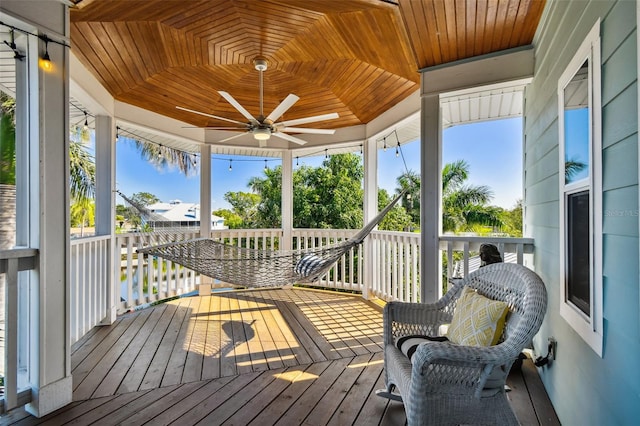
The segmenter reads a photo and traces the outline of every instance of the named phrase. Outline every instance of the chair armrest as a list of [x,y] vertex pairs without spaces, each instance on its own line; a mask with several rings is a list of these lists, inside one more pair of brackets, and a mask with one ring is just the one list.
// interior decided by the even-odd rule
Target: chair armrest
[[458,362],[466,364],[486,364],[501,365],[507,363],[516,359],[521,352],[504,343],[486,347],[457,345],[450,342],[426,342],[419,345],[412,359],[413,365],[418,365],[428,363],[439,363],[440,361],[451,362]]
[[[445,382],[450,390],[459,389],[453,392],[469,393],[479,398],[494,368],[503,365],[508,366],[501,378],[500,388],[504,383],[508,369],[518,356],[520,352],[510,345],[504,343],[487,347],[462,346],[447,342],[426,342],[419,345],[412,358],[412,380],[418,381],[418,386],[426,391],[435,383],[441,385]],[[494,375],[491,382],[496,381]]]
[[383,331],[385,344],[393,344],[394,339],[403,335],[425,335],[434,336],[438,335],[440,325],[451,321],[452,310],[449,306],[439,302],[432,304],[409,303],[401,302],[390,302],[385,305],[383,313],[383,319],[384,329]]

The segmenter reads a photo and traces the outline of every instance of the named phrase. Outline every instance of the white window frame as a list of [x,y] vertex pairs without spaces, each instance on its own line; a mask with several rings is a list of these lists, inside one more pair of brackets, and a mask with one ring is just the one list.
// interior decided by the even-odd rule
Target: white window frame
[[[598,20],[588,34],[558,81],[558,93],[559,161],[559,181],[560,247],[561,258],[560,265],[560,314],[578,334],[598,355],[602,356],[603,337],[602,254],[602,174],[601,81],[600,20]],[[566,196],[584,190],[589,190],[590,210],[590,256],[591,260],[590,277],[590,312],[588,316],[568,300],[566,288],[567,244],[566,238],[567,226],[567,213]],[[586,60],[588,61],[589,87],[589,119],[590,125],[589,178],[567,184],[564,179],[565,161],[564,116],[564,89]]]

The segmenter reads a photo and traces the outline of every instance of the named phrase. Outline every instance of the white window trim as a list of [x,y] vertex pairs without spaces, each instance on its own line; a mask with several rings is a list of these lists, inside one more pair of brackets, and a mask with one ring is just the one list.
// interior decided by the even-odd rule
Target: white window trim
[[[560,227],[560,251],[562,255],[560,263],[560,314],[578,334],[598,355],[602,357],[603,341],[602,246],[602,168],[601,87],[600,19],[598,20],[586,37],[560,78],[558,84],[558,94],[559,160],[559,197]],[[567,301],[565,285],[566,268],[566,207],[565,196],[579,189],[589,189],[591,214],[590,220],[592,267],[590,276],[591,286],[591,312],[588,317],[574,305]],[[588,59],[589,69],[590,137],[589,182],[585,185],[583,181],[564,185],[564,88],[583,64]]]

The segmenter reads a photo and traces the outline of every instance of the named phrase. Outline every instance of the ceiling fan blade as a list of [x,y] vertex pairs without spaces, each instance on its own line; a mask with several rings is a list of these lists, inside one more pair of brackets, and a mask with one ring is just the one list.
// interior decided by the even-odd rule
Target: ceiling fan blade
[[335,133],[335,129],[321,129],[307,128],[289,127],[285,127],[278,130],[285,132],[301,133],[310,134],[324,134],[331,135]]
[[272,133],[272,135],[295,143],[301,145],[303,145],[307,143],[306,141],[284,133],[276,131]]
[[228,130],[247,131],[247,127],[227,127],[205,126],[183,126],[180,128],[189,129],[195,129],[216,130]]
[[217,143],[220,143],[228,141],[245,135],[248,132],[243,132],[238,134],[237,134],[227,138],[217,141]]
[[270,120],[270,122],[274,122],[278,119],[292,106],[299,100],[299,97],[293,94],[289,94],[266,118],[266,120]]
[[309,123],[314,122],[335,119],[339,117],[338,113],[330,113],[321,115],[304,118],[299,119],[287,120],[277,123],[278,126],[282,126],[286,127]]
[[252,115],[237,101],[228,93],[224,91],[217,92],[223,97],[247,119],[254,123],[259,123],[257,119]]
[[190,109],[178,106],[175,108],[185,111],[216,119],[234,123],[241,124],[246,126],[246,123],[227,118],[209,114],[195,110]]

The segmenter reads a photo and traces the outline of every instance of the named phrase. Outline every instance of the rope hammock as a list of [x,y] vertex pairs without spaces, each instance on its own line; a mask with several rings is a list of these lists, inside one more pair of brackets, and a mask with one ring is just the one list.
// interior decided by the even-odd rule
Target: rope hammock
[[[248,287],[278,287],[298,283],[309,283],[319,280],[347,252],[361,243],[395,205],[407,191],[405,190],[396,197],[353,237],[338,243],[321,247],[293,250],[251,249],[228,244],[209,238],[197,238],[151,245],[137,249],[137,252],[163,258],[223,282]],[[140,212],[144,221],[167,221],[164,217],[131,200],[120,192],[116,191],[127,203]],[[160,239],[165,236],[169,239],[167,230],[149,233],[149,237]]]

